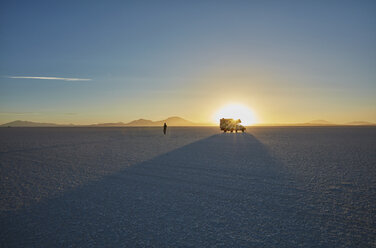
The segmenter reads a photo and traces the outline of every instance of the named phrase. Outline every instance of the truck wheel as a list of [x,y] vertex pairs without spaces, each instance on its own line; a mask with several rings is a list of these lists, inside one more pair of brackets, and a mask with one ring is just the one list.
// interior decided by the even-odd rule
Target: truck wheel
[[239,130],[235,130],[236,134],[238,131]]
[[245,131],[243,128],[242,132],[244,133]]
[[234,130],[231,130],[231,132],[232,134]]

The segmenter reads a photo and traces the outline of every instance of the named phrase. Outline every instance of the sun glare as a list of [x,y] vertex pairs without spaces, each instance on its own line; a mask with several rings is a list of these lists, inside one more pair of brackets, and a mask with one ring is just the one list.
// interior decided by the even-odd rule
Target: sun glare
[[217,112],[214,116],[214,119],[215,123],[219,123],[220,118],[228,118],[239,119],[242,121],[242,125],[251,125],[256,123],[256,120],[252,110],[245,106],[241,104],[230,104],[225,106],[219,110]]

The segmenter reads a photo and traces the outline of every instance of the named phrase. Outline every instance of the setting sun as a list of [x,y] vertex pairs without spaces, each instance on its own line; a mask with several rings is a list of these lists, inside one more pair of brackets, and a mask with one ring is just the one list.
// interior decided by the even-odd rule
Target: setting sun
[[221,118],[227,118],[240,119],[245,126],[255,124],[256,120],[254,115],[251,109],[250,110],[247,106],[240,104],[228,104],[218,110],[214,116],[214,120],[217,124]]

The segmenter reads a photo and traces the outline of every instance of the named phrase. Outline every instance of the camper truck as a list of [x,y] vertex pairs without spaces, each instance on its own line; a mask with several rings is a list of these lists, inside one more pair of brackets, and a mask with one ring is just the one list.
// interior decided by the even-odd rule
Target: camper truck
[[240,125],[241,121],[240,119],[235,120],[233,119],[227,119],[224,118],[220,119],[220,129],[225,132],[229,131],[231,132],[235,131],[236,132],[240,131],[245,132],[246,128],[244,126]]

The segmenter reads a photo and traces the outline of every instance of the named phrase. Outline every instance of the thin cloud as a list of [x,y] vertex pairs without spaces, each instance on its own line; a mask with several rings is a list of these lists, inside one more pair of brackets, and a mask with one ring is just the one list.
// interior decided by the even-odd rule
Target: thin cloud
[[71,81],[90,81],[93,79],[83,78],[72,78],[54,77],[50,77],[32,76],[8,76],[8,78],[17,79],[35,79],[50,80],[54,80]]

